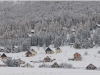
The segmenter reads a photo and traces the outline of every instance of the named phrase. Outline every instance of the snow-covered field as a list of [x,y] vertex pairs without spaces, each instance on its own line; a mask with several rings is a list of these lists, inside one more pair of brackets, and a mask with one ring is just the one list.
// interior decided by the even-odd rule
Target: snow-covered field
[[[46,75],[67,75],[65,74],[71,75],[75,75],[77,74],[82,75],[87,74],[91,75],[89,74],[94,75],[95,74],[96,75],[100,75],[100,72],[98,71],[96,71],[92,70],[94,71],[87,70],[83,70],[77,69],[79,70],[67,69],[56,69],[52,68],[54,69],[47,68],[49,69],[42,68],[38,69],[40,68],[0,68],[1,72],[0,70],[0,75],[43,75],[41,74]],[[5,73],[5,71],[6,71],[6,72]]]
[[[39,48],[39,51],[37,47],[30,47],[33,48],[36,52],[37,50],[37,55],[33,57],[25,57],[25,53],[27,52],[13,53],[4,53],[9,57],[11,57],[16,59],[20,58],[27,63],[31,63],[29,64],[34,65],[34,68],[24,68],[20,67],[16,68],[12,67],[14,68],[10,67],[0,67],[0,75],[30,75],[28,74],[32,75],[41,74],[48,75],[46,74],[55,75],[53,74],[57,75],[56,74],[62,75],[71,74],[78,74],[76,73],[81,74],[100,74],[100,71],[98,70],[87,70],[85,69],[87,65],[89,65],[91,63],[97,67],[98,69],[100,66],[100,55],[97,53],[100,48],[98,47],[99,48],[83,49],[75,49],[69,46],[63,46],[65,47],[60,47],[62,51],[62,53],[56,54],[57,53],[51,54],[45,54],[45,50],[42,49],[44,48]],[[60,69],[56,68],[39,68],[39,64],[40,65],[44,63],[34,63],[29,61],[37,61],[42,60],[47,56],[48,56],[52,59],[56,59],[56,60],[52,62],[46,63],[44,64],[51,65],[55,62],[57,62],[59,64],[63,62],[65,63],[72,64],[74,68],[75,67],[80,67],[80,69],[68,69],[58,68]],[[73,58],[73,54],[77,52],[80,53],[82,57],[82,61],[68,61],[68,58]],[[50,48],[55,52],[55,48],[51,47]],[[87,51],[88,55],[84,55],[84,52]]]

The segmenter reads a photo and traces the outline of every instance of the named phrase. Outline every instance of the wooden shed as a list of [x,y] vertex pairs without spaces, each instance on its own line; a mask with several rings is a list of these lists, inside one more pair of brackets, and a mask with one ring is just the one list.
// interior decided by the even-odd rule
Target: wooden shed
[[31,51],[27,51],[25,55],[27,56],[25,57],[29,57],[33,56],[32,52]]
[[46,62],[52,62],[53,61],[48,55],[46,58],[45,57],[43,61]]
[[62,51],[59,47],[56,49],[56,53],[61,53]]
[[52,65],[50,66],[53,68],[60,68],[60,67],[56,62]]
[[33,48],[31,51],[35,56],[37,53]]
[[55,52],[53,51],[48,47],[45,51],[46,54],[53,54]]
[[1,56],[2,59],[7,59],[6,53],[5,55],[4,52]]
[[74,60],[78,61],[76,60],[82,60],[81,55],[80,54],[76,52],[74,55]]
[[85,68],[88,70],[94,70],[98,68],[92,64],[90,64]]

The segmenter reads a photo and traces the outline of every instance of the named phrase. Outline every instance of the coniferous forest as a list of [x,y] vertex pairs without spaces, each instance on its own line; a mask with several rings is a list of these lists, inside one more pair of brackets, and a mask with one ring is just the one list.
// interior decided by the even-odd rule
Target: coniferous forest
[[[46,1],[23,1],[15,1],[17,2],[11,1],[6,1],[2,2],[1,0],[0,5],[0,46],[4,46],[5,47],[4,52],[15,52],[28,51],[30,47],[31,46],[44,47],[48,47],[51,45],[53,45],[55,47],[65,46],[69,45],[77,49],[81,49],[86,48],[84,49],[93,48],[95,45],[96,47],[100,46],[100,6],[100,2],[98,1],[88,2],[75,1],[77,2],[71,1],[65,1],[67,2],[61,1],[53,1],[55,2],[50,1],[46,2]],[[18,46],[18,48],[13,48],[16,46]]]

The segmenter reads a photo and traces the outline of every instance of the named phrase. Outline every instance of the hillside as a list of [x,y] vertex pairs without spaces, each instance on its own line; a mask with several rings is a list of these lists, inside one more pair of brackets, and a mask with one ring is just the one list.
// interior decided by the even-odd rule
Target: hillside
[[45,2],[41,1],[31,1],[23,2],[25,1],[14,2],[8,1],[10,2],[5,1],[4,2],[0,2],[0,8],[1,6],[0,11],[0,21],[4,21],[8,22],[6,21],[10,22],[8,21],[13,20],[19,21],[18,20],[24,21],[26,19],[27,21],[34,20],[34,21],[46,19],[47,20],[51,20],[53,18],[62,17],[60,16],[69,17],[78,18],[80,15],[85,16],[89,15],[90,16],[95,13],[100,13],[100,8],[99,10],[100,2],[98,1],[94,2],[96,1],[91,2],[93,1],[89,2],[91,1],[87,2],[83,1],[84,2],[78,1],[59,1],[61,2],[57,1],[59,2],[55,1],[56,2],[49,1],[47,2],[43,1]]
[[[100,37],[99,31],[100,32],[99,26],[100,22],[100,8],[99,10],[100,2],[98,1],[89,1],[91,2],[85,1],[84,2],[78,1],[36,1],[1,1],[0,4],[0,44],[1,48],[3,45],[4,49],[3,47],[4,50],[1,49],[0,51],[9,52],[16,52],[27,51],[30,47],[31,46],[37,46],[42,47],[46,46],[47,47],[51,45],[54,45],[54,47],[62,46],[73,45],[74,48],[92,48],[95,46],[100,46],[100,41],[99,37]],[[14,48],[14,46],[18,46],[18,48]]]
[[100,74],[100,1],[0,1],[0,71],[0,75],[14,75],[19,74],[23,75],[32,74],[30,75],[39,74],[49,74],[54,75],[52,74],[58,75],[56,74],[62,75],[78,73],[88,74],[92,73],[93,74]]

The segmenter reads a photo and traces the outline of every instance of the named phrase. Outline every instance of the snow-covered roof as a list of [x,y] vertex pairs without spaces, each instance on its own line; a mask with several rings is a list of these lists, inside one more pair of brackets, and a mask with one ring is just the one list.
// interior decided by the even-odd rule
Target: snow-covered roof
[[92,64],[97,67],[100,67],[98,63],[94,62],[85,62],[84,67],[86,67],[90,64]]
[[44,51],[52,51],[49,47]]
[[52,59],[48,56],[43,59],[46,60],[48,59],[50,60]]
[[[33,54],[35,54],[36,51],[33,49],[29,51]],[[33,51],[32,52],[32,50],[33,50]]]
[[7,57],[6,54],[3,53],[1,56],[2,57]]
[[58,46],[56,49],[57,50],[61,50]]
[[34,64],[31,62],[23,64],[19,65],[21,66],[29,65],[33,67],[34,67]]
[[32,54],[32,52],[30,50],[25,53],[27,54]]

